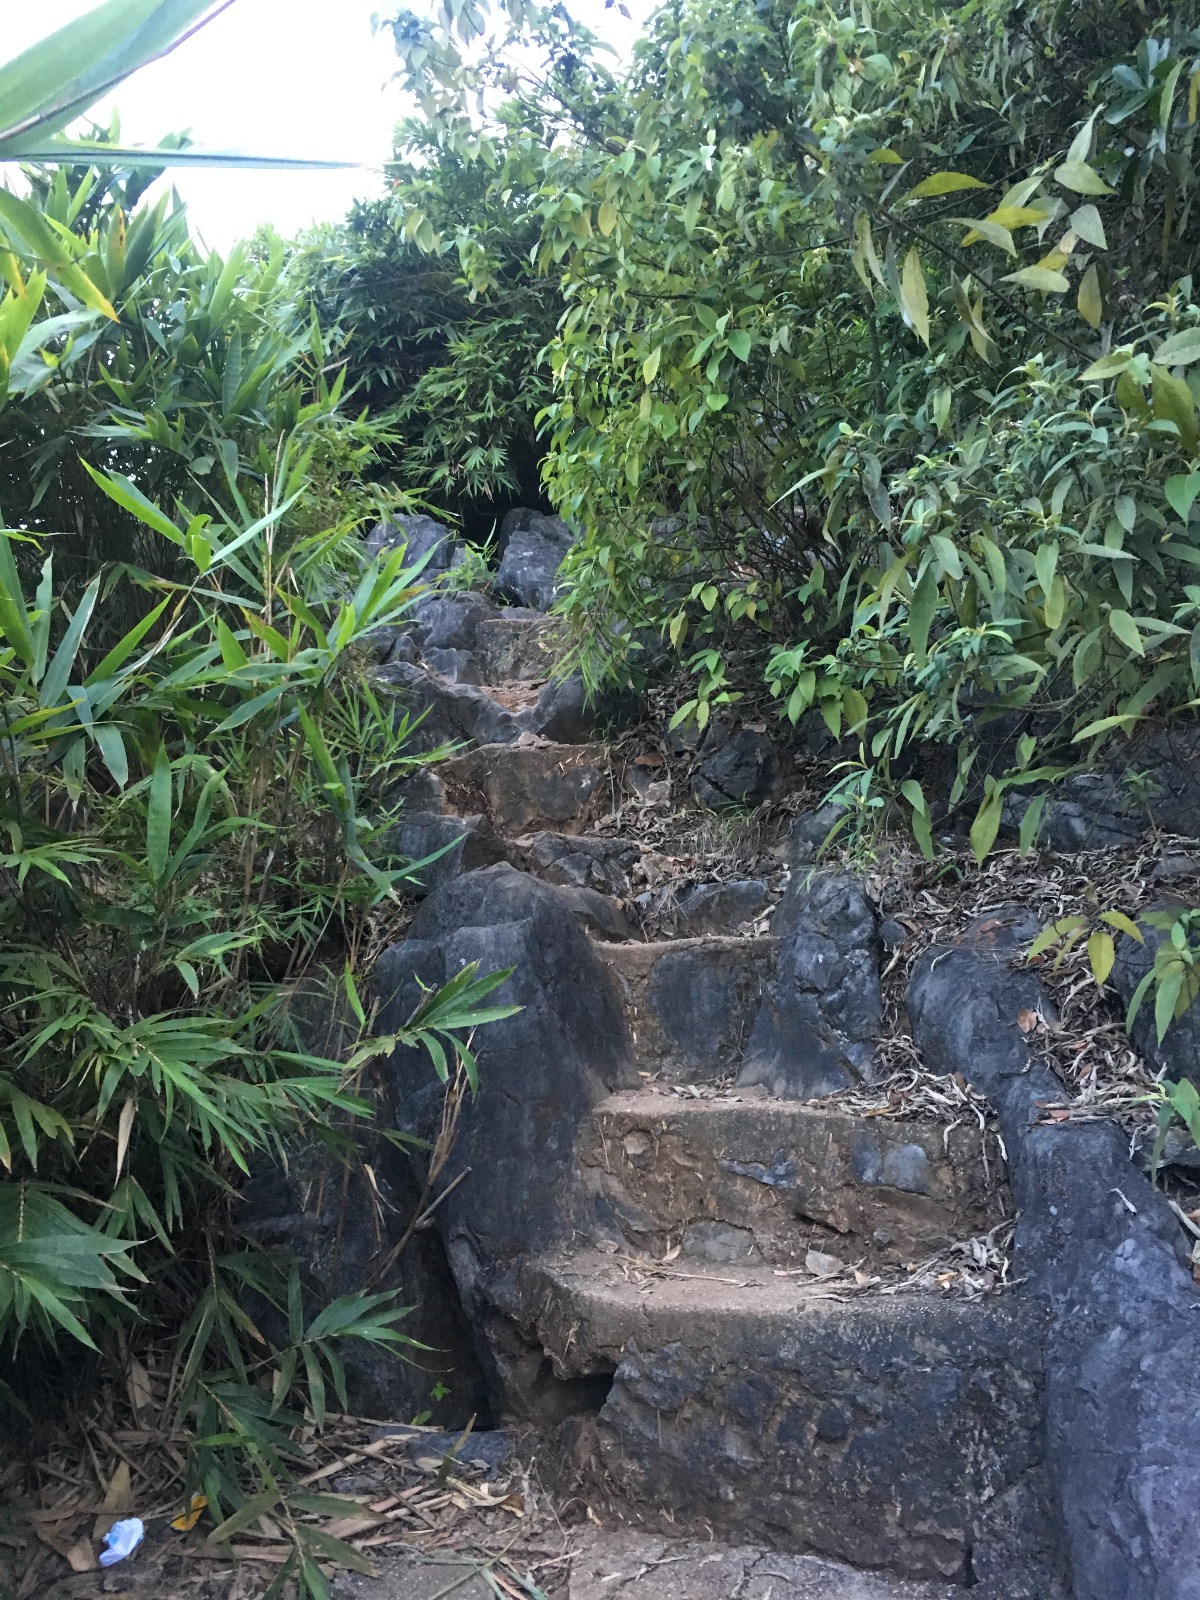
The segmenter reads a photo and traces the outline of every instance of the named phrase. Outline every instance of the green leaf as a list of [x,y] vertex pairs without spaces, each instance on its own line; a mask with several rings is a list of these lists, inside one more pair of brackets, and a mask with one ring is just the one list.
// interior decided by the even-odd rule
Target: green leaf
[[1069,160],[1056,169],[1054,175],[1059,184],[1077,193],[1093,195],[1112,195],[1114,192],[1086,162],[1081,160]]
[[1107,249],[1107,240],[1100,214],[1093,204],[1085,204],[1071,213],[1070,221],[1072,230],[1086,242],[1100,249]]
[[1001,281],[1018,283],[1022,286],[1044,293],[1065,293],[1070,289],[1069,281],[1062,273],[1040,266],[1028,266],[1004,277]]
[[1003,801],[1002,792],[998,789],[993,789],[985,795],[970,829],[970,843],[977,862],[982,863],[994,845],[1002,818]]
[[162,880],[169,856],[173,789],[171,764],[165,743],[159,745],[150,785],[147,815],[147,862],[152,880],[157,884]]
[[1107,981],[1115,962],[1115,946],[1111,935],[1106,932],[1097,930],[1090,935],[1087,945],[1088,956],[1094,978],[1098,985],[1103,986]]
[[81,464],[100,489],[111,499],[141,522],[177,545],[183,546],[183,535],[177,526],[127,478],[119,473],[105,474],[92,467],[87,461],[81,459]]
[[930,343],[930,327],[926,284],[918,250],[913,246],[905,257],[900,283],[900,301],[902,314],[905,320],[927,347]]
[[1144,655],[1144,645],[1139,630],[1129,613],[1122,609],[1114,609],[1109,612],[1108,620],[1110,629],[1116,637],[1138,656]]
[[652,383],[658,372],[661,359],[661,347],[657,347],[643,363],[642,368],[643,381],[648,385]]
[[944,171],[930,176],[918,183],[904,198],[910,200],[944,195],[962,190],[987,188],[986,184],[971,176],[955,171]]
[[1144,944],[1144,938],[1136,923],[1129,917],[1123,913],[1113,910],[1109,910],[1101,913],[1100,920],[1135,940],[1139,944]]
[[1185,524],[1188,522],[1190,511],[1200,491],[1200,469],[1185,475],[1174,475],[1167,480],[1164,486],[1164,494],[1167,502]]
[[1200,359],[1200,327],[1194,327],[1182,331],[1166,339],[1153,353],[1153,361],[1165,367],[1187,365]]
[[939,598],[939,587],[932,566],[926,568],[917,585],[910,603],[907,626],[910,645],[918,668],[926,663],[928,636]]
[[727,340],[728,347],[738,360],[744,362],[748,360],[751,349],[751,337],[748,331],[741,329],[735,329],[728,335]]
[[1087,268],[1080,282],[1077,297],[1077,309],[1085,321],[1094,329],[1099,329],[1103,316],[1103,303],[1097,268],[1094,263]]

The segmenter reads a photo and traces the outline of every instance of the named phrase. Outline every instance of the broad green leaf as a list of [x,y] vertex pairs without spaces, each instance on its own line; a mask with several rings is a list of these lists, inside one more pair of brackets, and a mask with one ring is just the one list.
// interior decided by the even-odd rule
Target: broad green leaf
[[1087,269],[1080,282],[1077,297],[1077,309],[1085,321],[1094,329],[1099,329],[1103,315],[1103,304],[1097,268],[1093,262]]
[[748,359],[751,349],[751,337],[749,331],[742,329],[735,329],[728,335],[727,342],[729,348],[738,360],[744,362]]
[[998,789],[993,789],[985,795],[970,829],[970,844],[977,861],[982,864],[994,845],[1002,817],[1003,801],[1002,792]]
[[606,200],[601,203],[598,212],[598,228],[601,234],[606,237],[612,234],[618,223],[618,214],[615,206],[610,200]]
[[1114,609],[1109,612],[1108,622],[1111,630],[1117,638],[1138,656],[1144,655],[1144,645],[1138,628],[1132,617],[1124,609]]
[[1115,962],[1115,949],[1114,942],[1110,934],[1104,931],[1097,930],[1090,935],[1087,945],[1087,952],[1093,975],[1098,985],[1103,986],[1107,981]]
[[1077,208],[1070,216],[1071,227],[1080,238],[1099,249],[1108,249],[1107,239],[1100,214],[1095,206],[1089,203]]
[[1114,192],[1086,162],[1072,159],[1055,169],[1054,177],[1060,185],[1077,193],[1101,196],[1112,195]]
[[1167,480],[1164,486],[1164,494],[1168,503],[1184,523],[1188,521],[1191,509],[1200,491],[1200,469],[1185,475],[1174,475]]
[[971,176],[956,171],[945,171],[930,176],[918,183],[904,198],[910,200],[944,195],[962,190],[987,188],[986,184]]
[[[167,52],[206,15],[226,8],[215,0],[109,0],[39,41],[0,68],[0,160],[25,155],[48,135],[55,133],[143,65]],[[95,160],[95,147],[89,147],[91,160]]]
[[1042,266],[1036,265],[1020,269],[1000,281],[1017,283],[1025,287],[1044,293],[1065,293],[1070,287],[1068,279],[1061,273]]
[[1133,361],[1137,359],[1131,346],[1127,346],[1112,352],[1093,363],[1080,375],[1084,381],[1100,380],[1120,375],[1125,372]]
[[928,348],[930,341],[930,329],[926,283],[918,251],[915,246],[908,251],[905,258],[900,283],[900,303],[904,319]]
[[1153,413],[1156,420],[1174,424],[1185,449],[1194,453],[1197,445],[1197,424],[1195,402],[1186,382],[1170,373],[1165,367],[1151,363]]
[[911,648],[918,668],[925,664],[927,653],[928,637],[939,599],[939,586],[933,569],[931,565],[925,569],[915,589],[909,609],[907,628]]
[[1105,923],[1130,937],[1140,944],[1144,944],[1144,938],[1136,923],[1129,917],[1123,913],[1113,910],[1109,910],[1101,913],[1100,920]]
[[1017,256],[1017,249],[1009,229],[994,221],[959,217],[953,217],[946,220],[966,227],[969,231],[963,239],[964,246],[975,243],[982,239],[996,246],[1012,257]]
[[642,367],[643,381],[648,385],[652,383],[658,372],[661,360],[661,347],[657,347],[644,361]]
[[1153,361],[1165,367],[1191,364],[1200,359],[1200,327],[1186,329],[1167,338],[1153,353]]

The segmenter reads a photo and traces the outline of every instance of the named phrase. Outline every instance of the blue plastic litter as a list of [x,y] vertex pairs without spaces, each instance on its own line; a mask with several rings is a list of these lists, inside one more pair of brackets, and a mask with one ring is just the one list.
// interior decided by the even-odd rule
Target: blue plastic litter
[[99,1554],[100,1566],[108,1567],[126,1559],[143,1540],[145,1531],[143,1522],[138,1517],[116,1521],[105,1537],[106,1549]]

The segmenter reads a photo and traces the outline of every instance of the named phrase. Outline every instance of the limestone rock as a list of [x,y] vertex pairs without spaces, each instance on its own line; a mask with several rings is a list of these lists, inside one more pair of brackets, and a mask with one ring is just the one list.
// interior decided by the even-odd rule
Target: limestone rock
[[802,1098],[823,1094],[874,1077],[874,1043],[882,1026],[881,949],[875,912],[859,881],[844,873],[823,873],[797,877],[775,912],[770,929],[780,938],[778,953],[738,1078],[740,1084],[763,1084],[775,1095]]
[[520,605],[542,612],[549,610],[557,594],[557,573],[574,540],[572,532],[560,518],[532,511],[508,514],[504,521],[509,530],[505,549],[496,578],[497,591]]

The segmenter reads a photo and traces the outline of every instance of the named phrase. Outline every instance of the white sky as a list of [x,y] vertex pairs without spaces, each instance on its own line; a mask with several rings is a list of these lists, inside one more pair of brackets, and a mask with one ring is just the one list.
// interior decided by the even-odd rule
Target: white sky
[[[389,33],[372,37],[371,14],[395,12],[386,0],[239,0],[167,59],[144,68],[90,115],[106,124],[112,105],[120,111],[123,139],[151,146],[169,132],[187,132],[204,148],[355,160],[369,170],[294,173],[175,170],[170,176],[188,202],[194,230],[212,247],[224,250],[263,221],[271,221],[287,236],[315,221],[340,219],[355,196],[375,196],[382,181],[378,169],[390,157],[392,128],[408,110],[397,87],[388,81],[397,64]],[[39,0],[18,10],[6,3],[0,47],[9,59],[38,39],[93,8],[98,0]],[[632,37],[632,26],[597,0],[577,0],[572,10],[600,36],[625,52]],[[647,0],[625,1],[635,16],[648,13]],[[408,0],[413,10],[423,10],[422,0]]]

